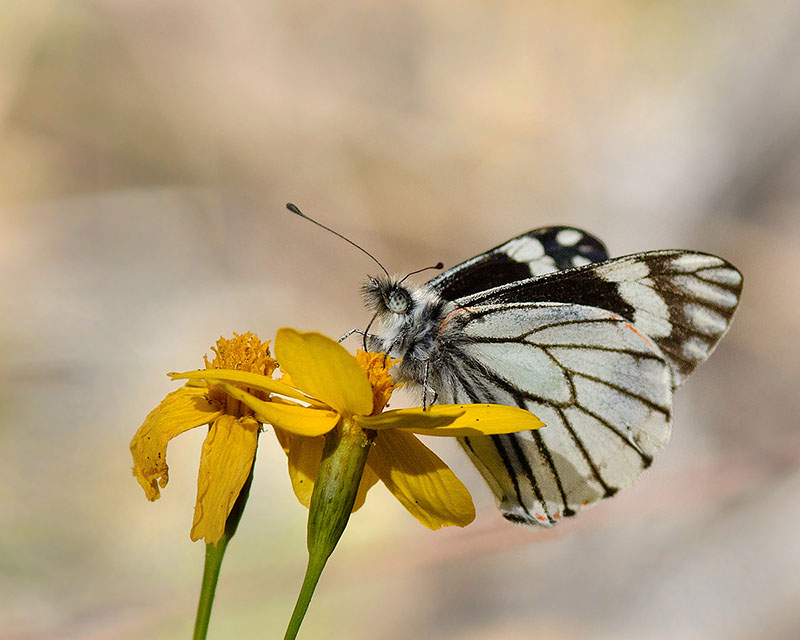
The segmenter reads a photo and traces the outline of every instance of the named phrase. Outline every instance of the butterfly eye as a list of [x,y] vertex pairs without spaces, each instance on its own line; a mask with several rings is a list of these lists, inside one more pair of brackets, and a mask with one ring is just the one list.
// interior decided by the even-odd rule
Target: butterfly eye
[[407,292],[403,289],[395,289],[389,293],[387,300],[387,309],[393,313],[400,314],[404,314],[408,311],[410,304],[410,300]]

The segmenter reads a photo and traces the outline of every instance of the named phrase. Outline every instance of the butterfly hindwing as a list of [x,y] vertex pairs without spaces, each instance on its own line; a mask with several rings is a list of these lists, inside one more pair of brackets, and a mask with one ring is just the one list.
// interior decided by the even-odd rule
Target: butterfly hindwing
[[445,271],[426,284],[445,299],[452,300],[500,286],[537,276],[559,269],[566,269],[608,259],[606,248],[600,240],[588,233],[573,227],[555,226],[535,229],[512,239],[488,251]]
[[444,385],[433,383],[443,402],[495,402],[519,406],[533,412],[548,425],[544,429],[507,435],[464,438],[461,443],[494,492],[504,517],[517,522],[548,526],[631,484],[669,439],[672,389],[670,368],[657,346],[638,333],[627,320],[607,311],[579,305],[539,303],[469,307],[450,320],[461,324],[468,343],[458,350]]

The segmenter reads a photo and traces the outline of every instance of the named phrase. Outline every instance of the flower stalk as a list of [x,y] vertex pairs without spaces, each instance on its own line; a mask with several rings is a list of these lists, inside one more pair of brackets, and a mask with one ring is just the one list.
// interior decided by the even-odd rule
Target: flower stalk
[[253,467],[243,487],[238,496],[226,521],[224,533],[217,543],[207,543],[206,548],[204,568],[193,636],[193,640],[206,640],[218,579],[222,563],[228,544],[236,532],[249,496],[253,478]]
[[308,566],[300,592],[283,640],[292,640],[296,638],[314,592],[326,563],[336,546],[348,522],[375,433],[361,428],[345,416],[338,426],[326,435],[321,464],[310,502],[307,535],[307,546],[309,554]]

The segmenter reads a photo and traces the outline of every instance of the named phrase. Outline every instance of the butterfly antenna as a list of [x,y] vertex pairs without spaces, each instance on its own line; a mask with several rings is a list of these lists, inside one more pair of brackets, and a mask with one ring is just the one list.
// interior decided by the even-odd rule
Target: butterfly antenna
[[287,203],[286,208],[293,213],[344,240],[371,258],[383,271],[388,277],[391,277],[385,267],[370,253],[362,247],[343,235],[319,222],[309,217],[300,210],[297,206],[292,203]]
[[405,281],[408,277],[424,271],[433,269],[438,270],[442,269],[444,265],[442,262],[439,262],[435,265],[416,270],[409,273],[401,280],[400,279],[400,284]]

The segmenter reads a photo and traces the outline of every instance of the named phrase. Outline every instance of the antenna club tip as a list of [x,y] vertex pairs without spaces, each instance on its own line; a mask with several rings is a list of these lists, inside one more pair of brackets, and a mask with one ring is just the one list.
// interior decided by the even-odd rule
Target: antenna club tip
[[286,208],[291,212],[299,214],[300,212],[299,208],[294,204],[290,202],[286,204]]
[[444,268],[443,262],[438,262],[434,267],[435,269],[440,270]]

